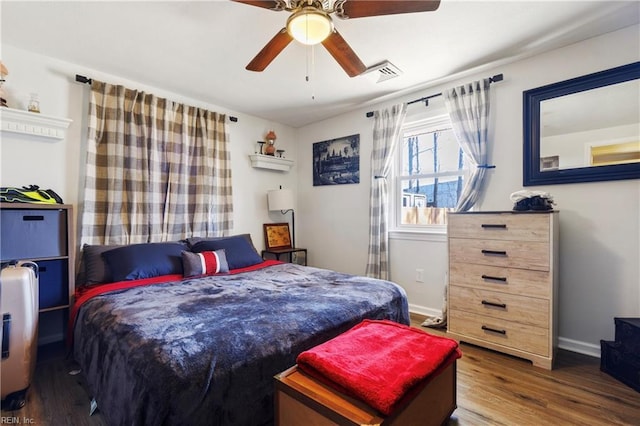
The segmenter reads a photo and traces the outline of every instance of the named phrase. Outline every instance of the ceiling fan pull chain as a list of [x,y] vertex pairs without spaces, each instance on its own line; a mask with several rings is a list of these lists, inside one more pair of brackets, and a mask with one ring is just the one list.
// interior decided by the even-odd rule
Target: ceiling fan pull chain
[[314,76],[315,66],[315,53],[314,46],[310,45],[308,50],[306,52],[307,56],[306,67],[306,74],[305,78],[306,82],[311,83],[311,100],[315,100],[314,80],[315,74]]
[[310,71],[310,63],[311,59],[310,54],[312,47],[313,46],[308,46],[310,47],[305,50],[306,61],[305,62],[305,78],[306,82],[310,82],[310,75],[309,77]]

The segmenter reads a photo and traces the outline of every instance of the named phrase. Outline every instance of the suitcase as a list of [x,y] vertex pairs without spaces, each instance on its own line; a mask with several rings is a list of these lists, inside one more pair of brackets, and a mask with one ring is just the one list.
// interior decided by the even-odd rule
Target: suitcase
[[16,410],[25,405],[27,391],[34,373],[37,354],[38,304],[38,265],[32,262],[19,262],[3,266],[0,272],[0,312],[2,316],[1,340],[0,387],[3,410]]

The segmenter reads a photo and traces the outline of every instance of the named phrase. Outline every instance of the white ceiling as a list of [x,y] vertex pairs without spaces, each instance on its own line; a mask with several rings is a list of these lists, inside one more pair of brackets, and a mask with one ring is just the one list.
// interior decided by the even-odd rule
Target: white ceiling
[[25,2],[1,0],[2,42],[124,78],[178,93],[192,98],[295,127],[300,127],[391,96],[428,87],[459,73],[538,53],[638,23],[640,19],[640,1],[471,1],[443,0],[437,11],[347,20],[334,19],[336,28],[368,67],[387,60],[404,72],[400,77],[376,84],[364,75],[350,79],[321,45],[311,48],[292,43],[261,73],[247,71],[243,68],[285,23],[288,13],[272,11],[229,1],[143,1]]

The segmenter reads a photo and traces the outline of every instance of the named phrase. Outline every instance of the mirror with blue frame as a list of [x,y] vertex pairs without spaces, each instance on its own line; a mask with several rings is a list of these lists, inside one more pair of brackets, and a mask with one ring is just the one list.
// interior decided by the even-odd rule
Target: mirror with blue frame
[[528,186],[640,178],[640,61],[630,64],[556,83],[523,92],[523,118],[524,130],[523,161],[523,185]]

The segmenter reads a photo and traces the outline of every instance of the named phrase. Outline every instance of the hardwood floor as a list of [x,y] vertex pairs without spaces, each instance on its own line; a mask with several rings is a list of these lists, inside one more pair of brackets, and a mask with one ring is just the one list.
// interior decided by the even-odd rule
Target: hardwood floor
[[[461,347],[463,354],[457,365],[457,407],[448,425],[583,425],[640,425],[640,394],[599,370],[599,359],[561,350],[554,370],[548,371],[534,367],[528,361],[462,343]],[[65,358],[63,349],[41,352],[26,406],[18,411],[2,411],[2,418],[15,417],[23,424],[44,425],[101,426],[107,424],[99,411],[89,417],[90,398],[85,390],[82,374],[70,375],[72,371],[78,369],[75,363]],[[421,317],[412,315],[412,325],[420,328]],[[442,331],[422,328],[430,333],[444,335]]]
[[[640,425],[640,393],[599,370],[600,359],[559,349],[558,357],[553,370],[549,371],[535,367],[528,361],[475,346],[461,343],[462,356],[457,365],[457,407],[448,425],[595,425]],[[420,316],[412,314],[412,325],[419,327],[423,320]],[[421,328],[433,334],[446,335],[443,331]]]
[[27,402],[21,410],[9,411],[2,410],[2,418],[7,417],[17,419],[17,422],[8,420],[0,423],[30,424],[40,426],[56,426],[60,425],[79,426],[103,426],[108,424],[98,412],[89,417],[90,398],[85,389],[84,376],[80,374],[72,374],[78,371],[78,365],[65,355],[64,344],[54,345],[39,348],[35,374],[30,388],[27,393]]

